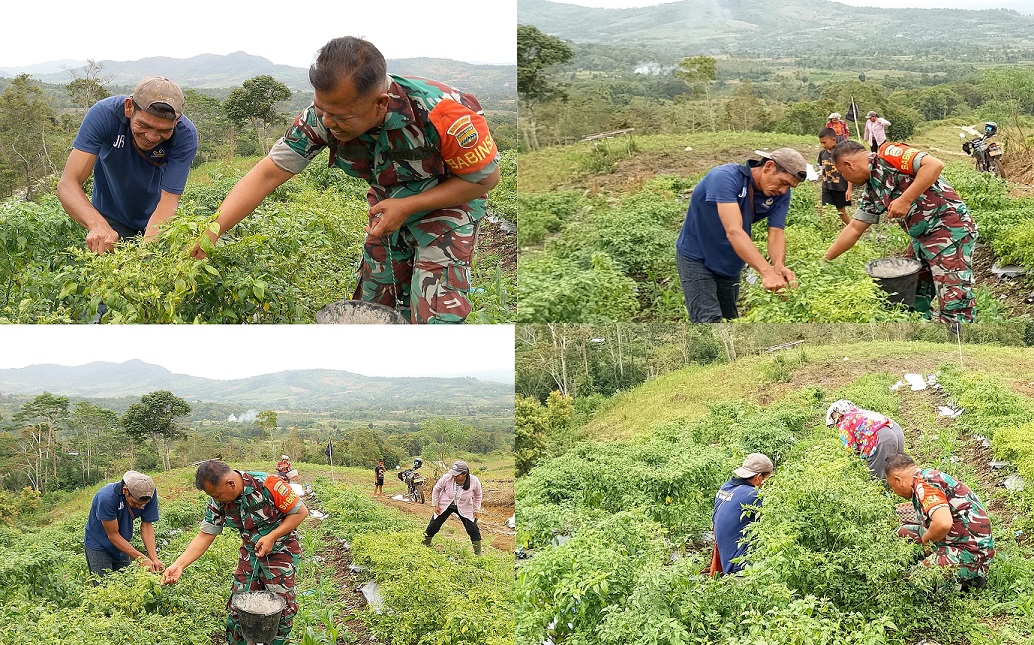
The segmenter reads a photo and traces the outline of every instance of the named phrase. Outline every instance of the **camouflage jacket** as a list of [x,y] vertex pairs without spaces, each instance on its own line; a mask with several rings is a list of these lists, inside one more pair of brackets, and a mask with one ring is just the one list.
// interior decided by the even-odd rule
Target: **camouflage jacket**
[[[892,201],[899,197],[910,187],[916,176],[916,165],[927,154],[903,144],[888,142],[881,146],[879,152],[870,154],[870,179],[864,184],[858,211],[854,218],[869,223],[877,223],[881,215],[887,212]],[[965,204],[954,189],[944,181],[943,177],[938,177],[937,181],[916,199],[905,217],[898,220],[907,233],[914,239],[920,239],[928,235],[944,237],[945,230],[950,233],[949,238],[957,240],[976,233],[976,226]]]
[[[336,166],[351,176],[366,180],[371,185],[367,200],[372,205],[386,198],[403,198],[424,192],[451,176],[458,176],[476,183],[492,173],[498,166],[498,151],[476,98],[436,81],[390,75],[389,98],[384,124],[349,141],[338,141],[323,124],[312,104],[300,113],[283,137],[274,144],[269,155],[275,165],[288,172],[299,173],[325,148],[329,148],[329,166]],[[484,197],[471,202],[473,214],[477,220],[484,214]]]
[[934,511],[946,505],[951,512],[953,523],[949,532],[942,542],[970,551],[986,551],[994,548],[989,518],[985,508],[976,494],[964,484],[955,480],[950,476],[934,469],[927,468],[916,471],[912,483],[913,496],[911,500],[917,516],[927,527]]
[[[303,504],[288,484],[278,477],[259,472],[240,472],[244,482],[244,491],[234,502],[218,502],[210,497],[200,531],[217,536],[225,528],[238,529],[243,540],[242,548],[253,554],[257,541],[277,528],[287,515],[298,512]],[[273,553],[287,552],[300,553],[296,531],[276,541]]]

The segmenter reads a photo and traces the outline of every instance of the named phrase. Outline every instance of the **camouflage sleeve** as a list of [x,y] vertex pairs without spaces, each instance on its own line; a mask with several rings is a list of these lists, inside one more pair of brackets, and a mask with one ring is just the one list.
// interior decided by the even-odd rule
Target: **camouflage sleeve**
[[858,204],[858,208],[852,219],[861,221],[867,224],[875,224],[879,222],[881,216],[886,210],[885,206],[880,202],[876,200],[869,190],[863,189]]
[[224,525],[224,520],[223,513],[214,500],[210,498],[206,508],[204,517],[200,527],[200,532],[212,535],[218,535],[222,532]]
[[284,136],[275,143],[270,150],[269,157],[280,169],[293,174],[297,174],[303,171],[328,143],[331,136],[317,115],[314,105],[311,105],[301,112],[286,132]]

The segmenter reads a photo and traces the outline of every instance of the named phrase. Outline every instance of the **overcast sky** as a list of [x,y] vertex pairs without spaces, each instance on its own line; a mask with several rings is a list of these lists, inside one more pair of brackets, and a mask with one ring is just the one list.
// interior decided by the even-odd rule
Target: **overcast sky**
[[41,326],[0,326],[0,368],[14,368],[47,363],[74,366],[96,361],[122,362],[135,359],[163,366],[175,373],[218,379],[240,378],[292,369],[329,368],[372,376],[461,376],[484,370],[514,370],[514,327],[505,325],[420,326],[416,325],[208,326],[123,326],[115,325]]
[[[1003,8],[1013,9],[1026,14],[1034,13],[1034,0],[838,0],[844,4],[856,6],[866,6],[892,8],[902,8],[907,7],[928,8],[984,9]],[[651,6],[664,3],[654,0],[561,0],[566,4],[575,4],[584,6],[614,8]]]
[[265,57],[275,63],[308,68],[318,48],[334,37],[349,35],[364,37],[377,46],[387,58],[434,57],[497,64],[513,64],[516,60],[516,0],[451,0],[445,3],[411,0],[325,2],[308,4],[198,0],[181,0],[168,4],[141,2],[107,4],[65,0],[42,2],[5,1],[1,16],[6,28],[0,41],[0,67],[23,66],[62,59],[130,61],[152,56],[185,58],[204,53],[227,54],[238,51]]

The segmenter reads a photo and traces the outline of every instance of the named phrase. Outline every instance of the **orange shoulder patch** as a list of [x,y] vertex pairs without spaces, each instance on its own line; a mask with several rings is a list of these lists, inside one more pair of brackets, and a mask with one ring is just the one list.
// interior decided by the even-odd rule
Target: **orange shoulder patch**
[[265,487],[271,492],[274,504],[278,510],[286,513],[292,509],[298,501],[298,496],[288,484],[278,477],[271,475],[266,478],[264,483]]
[[916,157],[922,152],[905,144],[890,142],[886,142],[880,148],[878,152],[879,157],[897,169],[908,174],[915,174],[914,164]]
[[441,139],[440,151],[444,160],[454,174],[469,174],[481,170],[495,159],[497,147],[490,133],[485,118],[454,100],[445,98],[430,112],[429,117]]

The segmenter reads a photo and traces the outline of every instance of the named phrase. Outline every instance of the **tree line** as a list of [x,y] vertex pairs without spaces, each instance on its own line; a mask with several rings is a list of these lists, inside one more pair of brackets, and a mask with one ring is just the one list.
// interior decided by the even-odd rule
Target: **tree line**
[[[1034,70],[1019,66],[978,68],[970,62],[944,60],[920,62],[922,74],[893,76],[844,72],[849,66],[834,67],[841,72],[833,76],[815,67],[816,56],[777,61],[746,58],[718,59],[705,55],[687,57],[674,62],[638,60],[634,72],[630,56],[649,56],[648,51],[617,48],[613,58],[607,58],[605,45],[577,45],[565,42],[528,25],[518,26],[518,94],[521,106],[520,149],[527,150],[545,146],[572,143],[589,134],[633,128],[638,135],[729,130],[776,132],[804,135],[816,135],[832,111],[846,114],[853,98],[862,114],[873,109],[892,122],[890,137],[907,140],[924,122],[959,117],[1013,124],[1017,118],[1034,116]],[[860,62],[878,68],[887,64],[884,59]]]

